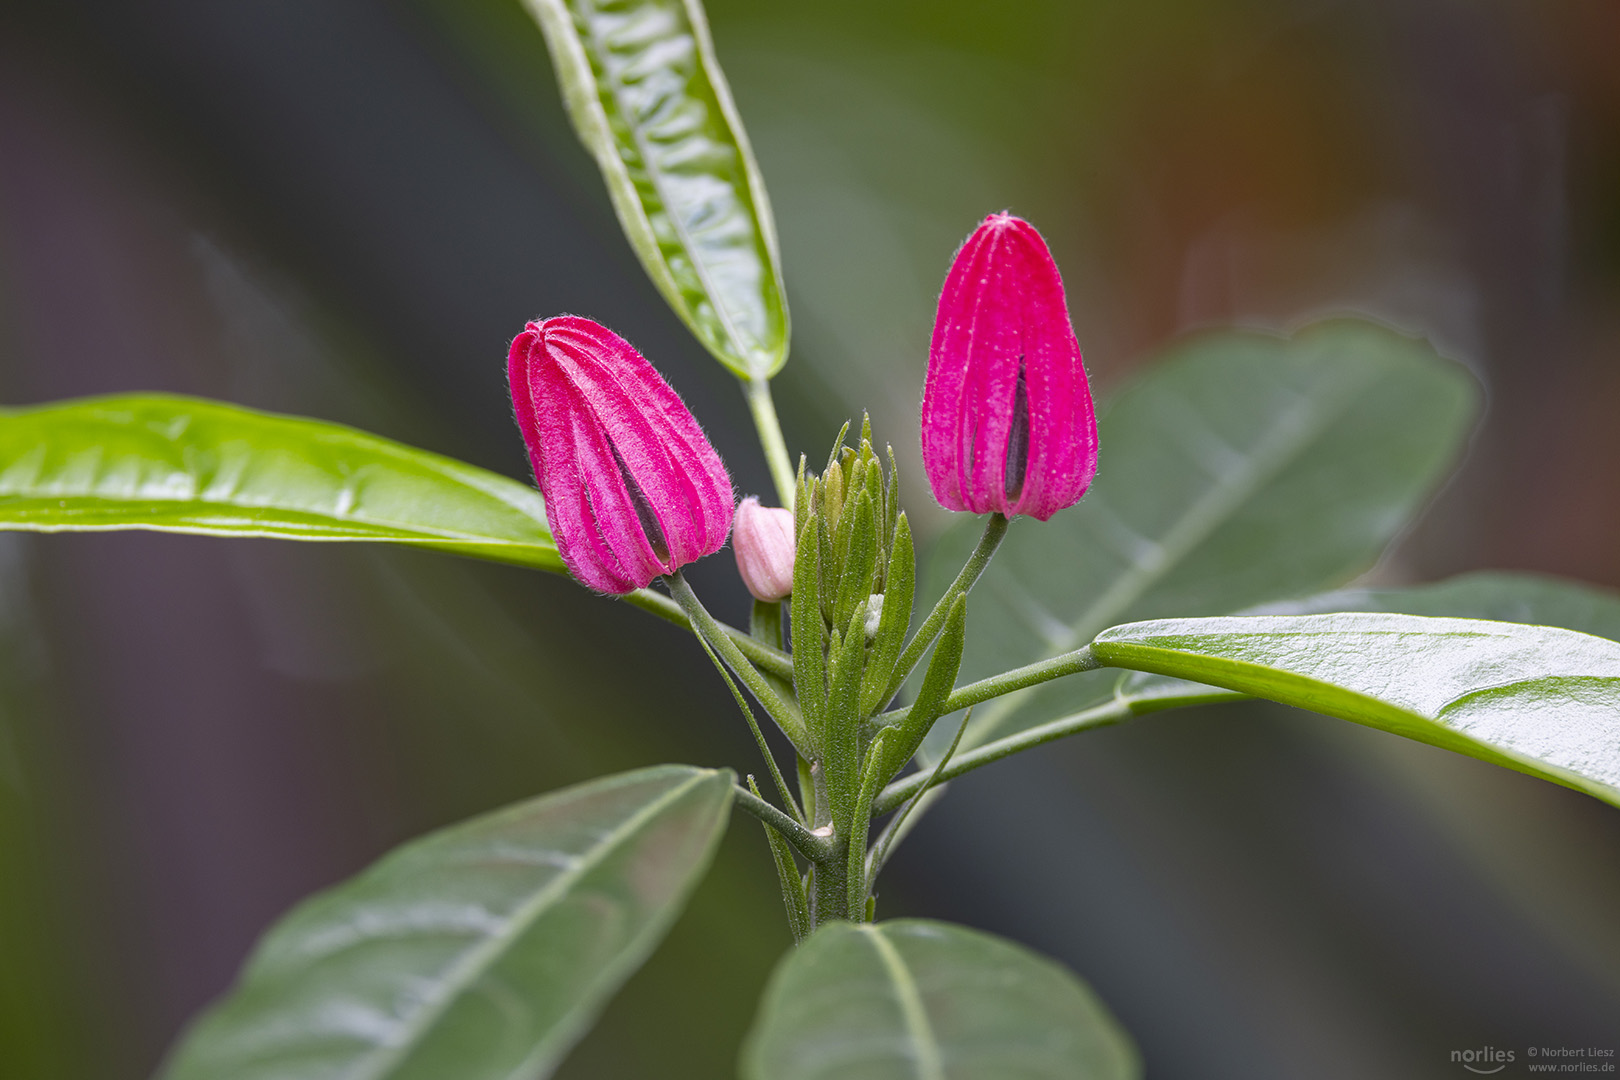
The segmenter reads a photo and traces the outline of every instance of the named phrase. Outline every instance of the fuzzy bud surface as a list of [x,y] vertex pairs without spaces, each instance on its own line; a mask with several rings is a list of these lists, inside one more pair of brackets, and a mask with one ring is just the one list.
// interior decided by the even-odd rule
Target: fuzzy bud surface
[[563,561],[576,579],[601,592],[620,595],[648,585],[652,580],[719,549],[726,541],[733,515],[733,493],[725,467],[687,407],[659,373],[623,338],[589,319],[566,315],[529,323],[511,344],[509,376],[516,417],[546,506],[548,520]]
[[1082,498],[1095,473],[1097,457],[1096,419],[1080,350],[1068,313],[1061,277],[1044,241],[1031,224],[1002,212],[988,216],[957,253],[940,297],[932,340],[921,420],[922,456],[934,495],[947,509],[977,513],[1027,514],[1043,521]]

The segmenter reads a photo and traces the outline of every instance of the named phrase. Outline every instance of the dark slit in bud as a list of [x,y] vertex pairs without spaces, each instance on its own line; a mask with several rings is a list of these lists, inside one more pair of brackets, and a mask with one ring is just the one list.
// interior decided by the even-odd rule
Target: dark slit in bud
[[657,559],[662,563],[668,564],[670,557],[667,542],[656,516],[644,493],[630,471],[616,446],[609,438],[608,444],[638,518],[641,527]]
[[1004,465],[1004,492],[1007,498],[1016,499],[1021,492],[1026,476],[1029,448],[1029,410],[1027,394],[1025,358],[1021,353]]

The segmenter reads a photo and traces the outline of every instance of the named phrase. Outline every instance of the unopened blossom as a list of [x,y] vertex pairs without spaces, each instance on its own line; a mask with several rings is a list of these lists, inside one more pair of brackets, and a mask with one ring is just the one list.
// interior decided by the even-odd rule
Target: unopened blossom
[[932,341],[921,419],[922,455],[935,498],[948,509],[978,513],[1027,514],[1043,521],[1082,498],[1096,471],[1097,425],[1079,346],[1068,314],[1061,277],[1044,241],[1030,224],[1007,213],[987,217],[957,253],[940,297]]
[[760,601],[779,601],[792,593],[795,555],[794,513],[786,509],[762,506],[756,496],[743,499],[736,511],[732,542],[739,574],[752,595]]
[[686,406],[659,373],[623,338],[589,319],[566,315],[529,323],[513,342],[509,355],[509,374],[515,413],[545,502],[549,524],[564,563],[579,581],[604,593],[625,594],[724,546],[732,521],[733,493],[724,465]]

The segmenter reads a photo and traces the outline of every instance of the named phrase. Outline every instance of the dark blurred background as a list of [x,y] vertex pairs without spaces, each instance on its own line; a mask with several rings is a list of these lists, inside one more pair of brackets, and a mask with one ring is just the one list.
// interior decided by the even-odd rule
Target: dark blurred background
[[[985,212],[1010,207],[1043,229],[1063,269],[1089,367],[1104,393],[1180,331],[1225,322],[1282,328],[1324,311],[1362,311],[1428,336],[1487,383],[1491,406],[1461,475],[1378,574],[1400,582],[1495,565],[1620,584],[1620,7],[1611,0],[1056,0],[989,5],[952,0],[715,1],[712,29],[775,202],[794,316],[795,352],[777,387],[791,447],[822,452],[843,419],[866,406],[916,480],[916,413],[934,297],[955,246]],[[712,433],[744,492],[767,489],[739,394],[666,309],[622,241],[595,170],[566,128],[540,37],[514,0],[12,0],[0,5],[0,399],[11,404],[135,388],[180,391],[344,421],[521,477],[527,470],[504,390],[503,349],[526,317],[571,310],[611,323],[665,370]],[[145,1077],[186,1018],[224,989],[256,936],[289,905],[420,831],[602,772],[673,759],[756,768],[750,742],[702,656],[674,630],[555,577],[396,550],[129,534],[41,537],[0,538],[0,1078]],[[1241,706],[1156,717],[1058,745],[962,780],[885,877],[882,911],[960,919],[1053,952],[1090,980],[1136,1034],[1155,1080],[1450,1077],[1452,1048],[1620,1044],[1620,812],[1565,789],[1375,732],[1271,707]],[[763,842],[744,818],[677,930],[562,1070],[565,1077],[724,1077],[786,932]],[[724,553],[697,568],[698,589],[737,620],[745,599]],[[915,483],[908,505],[929,534],[945,523]]]

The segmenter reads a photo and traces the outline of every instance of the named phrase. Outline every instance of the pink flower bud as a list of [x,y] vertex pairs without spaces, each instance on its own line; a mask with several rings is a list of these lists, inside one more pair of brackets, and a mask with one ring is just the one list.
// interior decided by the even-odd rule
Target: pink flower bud
[[732,540],[739,573],[751,594],[760,601],[779,601],[792,593],[795,561],[794,513],[786,509],[763,507],[755,497],[744,498],[737,508]]
[[632,346],[605,327],[583,317],[560,316],[528,324],[510,347],[509,374],[515,412],[546,505],[548,521],[563,561],[578,580],[602,593],[625,594],[722,547],[732,523],[733,493],[724,465],[679,396]]
[[947,509],[977,513],[1027,514],[1043,521],[1081,499],[1095,474],[1097,453],[1097,426],[1080,350],[1068,315],[1061,278],[1044,241],[1029,223],[1005,213],[989,215],[958,252],[941,293],[932,342],[921,418],[922,456],[935,497]]

